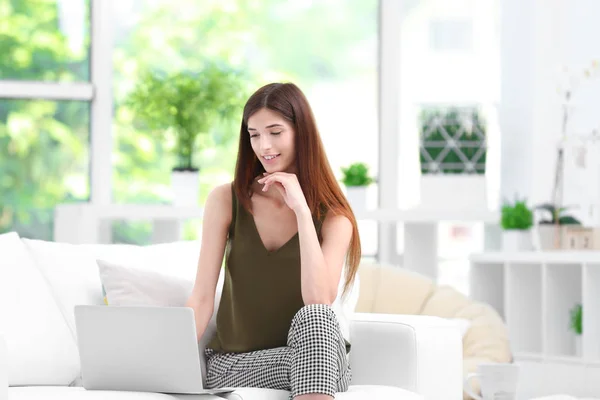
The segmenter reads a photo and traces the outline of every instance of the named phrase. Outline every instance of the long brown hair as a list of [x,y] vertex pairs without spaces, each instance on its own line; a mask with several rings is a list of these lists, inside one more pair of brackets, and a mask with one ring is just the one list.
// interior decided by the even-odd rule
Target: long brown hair
[[255,177],[262,174],[265,170],[252,149],[248,132],[248,118],[259,110],[265,108],[276,112],[291,123],[295,131],[295,143],[297,174],[300,185],[312,214],[321,220],[324,212],[331,212],[335,215],[343,215],[349,219],[353,226],[352,237],[346,259],[346,275],[343,293],[345,294],[354,280],[361,258],[361,245],[355,216],[336,179],[326,156],[310,105],[302,91],[292,83],[271,83],[257,90],[248,100],[244,108],[240,132],[238,156],[235,169],[234,186],[237,197],[246,210],[252,213],[251,206],[252,185]]

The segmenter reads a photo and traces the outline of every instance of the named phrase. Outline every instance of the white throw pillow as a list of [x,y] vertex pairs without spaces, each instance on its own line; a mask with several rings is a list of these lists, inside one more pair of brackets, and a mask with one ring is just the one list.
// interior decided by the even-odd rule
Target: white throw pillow
[[179,307],[184,306],[192,290],[194,282],[190,280],[170,276],[153,271],[121,266],[105,260],[97,260],[101,281],[106,293],[107,304],[111,306],[137,306],[141,305]]
[[10,386],[39,385],[69,385],[79,373],[79,358],[76,343],[63,316],[56,303],[45,279],[35,265],[24,244],[16,232],[0,235],[0,302],[0,331],[4,332],[8,353],[8,382]]

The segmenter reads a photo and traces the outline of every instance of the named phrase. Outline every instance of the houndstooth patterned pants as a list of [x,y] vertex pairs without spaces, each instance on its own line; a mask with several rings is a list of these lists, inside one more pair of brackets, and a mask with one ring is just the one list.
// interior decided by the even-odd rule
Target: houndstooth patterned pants
[[219,353],[209,349],[205,350],[207,362],[207,388],[230,387],[255,387],[287,390],[291,392],[290,399],[300,395],[312,393],[326,394],[334,397],[336,392],[346,392],[351,379],[351,369],[348,362],[344,339],[334,312],[329,306],[322,304],[315,304],[302,307],[293,318],[288,335],[287,346],[244,353]]

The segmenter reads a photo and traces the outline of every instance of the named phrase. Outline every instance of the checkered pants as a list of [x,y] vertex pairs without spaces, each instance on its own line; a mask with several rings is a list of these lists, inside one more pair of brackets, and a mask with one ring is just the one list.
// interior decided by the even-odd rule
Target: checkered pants
[[351,379],[351,371],[346,353],[345,343],[335,314],[329,306],[322,304],[313,304],[301,308],[293,319],[288,333],[287,346],[244,353],[219,353],[206,348],[207,370],[207,388],[230,387],[254,387],[286,390],[290,391],[290,399],[300,395],[312,393],[326,394],[334,397],[336,392],[346,392]]

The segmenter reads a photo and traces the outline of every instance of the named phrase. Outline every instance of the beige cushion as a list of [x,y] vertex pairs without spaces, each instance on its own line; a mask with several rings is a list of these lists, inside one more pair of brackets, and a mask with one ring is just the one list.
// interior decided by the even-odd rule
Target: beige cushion
[[401,268],[390,266],[380,266],[376,264],[362,263],[358,271],[361,283],[361,288],[356,312],[399,314],[407,314],[411,315],[420,314],[428,297],[432,294],[434,287],[431,280],[418,274]]

